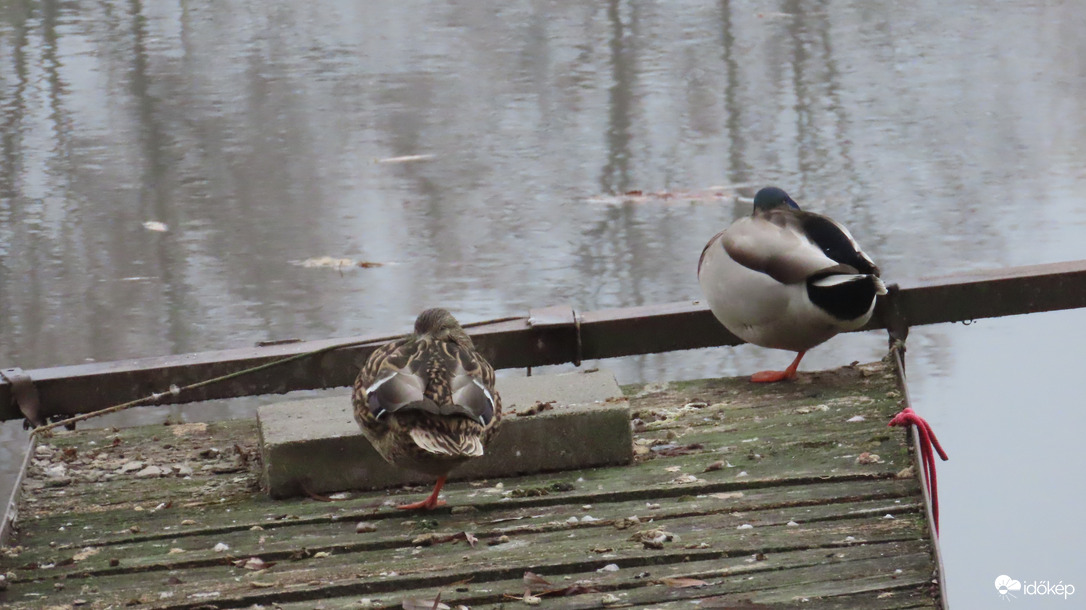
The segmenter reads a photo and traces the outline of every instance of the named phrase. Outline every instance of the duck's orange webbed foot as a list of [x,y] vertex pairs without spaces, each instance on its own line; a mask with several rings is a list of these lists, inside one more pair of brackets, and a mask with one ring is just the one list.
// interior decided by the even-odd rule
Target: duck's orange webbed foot
[[755,383],[770,383],[794,379],[795,377],[795,373],[789,376],[787,371],[761,371],[751,376],[751,381]]
[[413,510],[420,509],[431,510],[446,504],[445,500],[440,500],[431,501],[429,497],[426,500],[397,506],[396,508],[400,510]]
[[796,357],[790,365],[783,371],[763,371],[756,373],[751,377],[751,381],[757,383],[769,383],[795,379],[799,363],[805,354],[805,351],[798,353]]
[[438,507],[446,505],[446,501],[439,499],[439,493],[445,482],[446,477],[442,475],[438,480],[433,491],[429,497],[421,501],[398,506],[397,508],[401,510],[414,510],[419,509],[432,510]]

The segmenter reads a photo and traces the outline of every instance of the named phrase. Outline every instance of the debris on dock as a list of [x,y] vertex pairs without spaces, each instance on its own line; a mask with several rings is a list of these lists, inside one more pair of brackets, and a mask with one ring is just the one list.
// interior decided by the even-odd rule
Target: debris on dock
[[0,558],[5,587],[0,602],[10,608],[91,608],[123,607],[171,609],[275,607],[284,609],[321,608],[547,607],[758,608],[783,604],[814,608],[939,608],[935,551],[907,434],[885,425],[901,407],[895,373],[884,362],[802,374],[796,382],[761,387],[742,379],[713,379],[624,388],[630,404],[633,464],[451,483],[446,487],[449,506],[428,513],[405,513],[394,508],[404,494],[417,495],[418,489],[355,491],[317,498],[271,499],[260,490],[261,462],[256,421],[59,432],[36,447],[23,490],[15,542]]

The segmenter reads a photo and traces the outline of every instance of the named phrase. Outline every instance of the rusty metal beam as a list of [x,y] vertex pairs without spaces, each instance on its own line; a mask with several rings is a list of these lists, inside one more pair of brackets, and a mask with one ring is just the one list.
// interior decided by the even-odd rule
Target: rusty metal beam
[[[25,371],[38,391],[43,415],[70,415],[92,411],[154,393],[242,370],[282,358],[326,348],[324,353],[217,384],[165,398],[157,404],[164,404],[350,385],[359,367],[375,346],[389,339],[387,335],[332,340],[323,340],[134,360],[87,364]],[[742,342],[724,329],[704,306],[694,301],[577,313],[569,306],[536,310],[535,315],[472,325],[467,329],[481,351],[497,368],[514,368],[573,362],[579,357],[594,359],[736,344]],[[1086,307],[1086,261],[993,270],[902,284],[891,305],[880,301],[880,311],[896,310],[898,318],[876,315],[864,330],[881,329],[886,318],[910,326]],[[0,420],[19,419],[23,415],[14,403],[11,384],[0,377]]]
[[980,271],[939,278],[926,279],[902,285],[898,305],[907,323],[911,326],[971,320],[1086,307],[1086,261],[1068,262]]

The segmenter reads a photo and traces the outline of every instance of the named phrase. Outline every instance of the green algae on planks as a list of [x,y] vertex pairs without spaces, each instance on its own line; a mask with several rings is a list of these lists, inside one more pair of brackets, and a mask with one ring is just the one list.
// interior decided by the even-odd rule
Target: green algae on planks
[[[894,375],[882,362],[802,375],[797,383],[755,387],[743,379],[688,381],[623,388],[631,403],[636,459],[632,465],[449,484],[449,506],[426,514],[406,514],[392,508],[409,489],[346,493],[330,503],[307,498],[275,501],[260,492],[254,423],[228,422],[170,430],[170,426],[63,433],[51,438],[28,479],[43,485],[23,498],[17,541],[21,548],[0,558],[2,570],[12,576],[2,602],[13,608],[63,606],[95,609],[126,605],[153,608],[249,607],[257,604],[306,609],[319,602],[326,608],[400,608],[404,599],[440,599],[449,606],[499,607],[524,594],[523,572],[540,574],[566,596],[534,590],[550,607],[595,607],[626,604],[670,608],[721,605],[803,603],[804,607],[938,607],[932,592],[934,563],[919,483],[906,472],[912,461],[906,435],[885,425],[899,407]],[[44,486],[46,472],[67,450],[66,485]],[[704,581],[704,585],[676,588],[665,583],[677,578]],[[170,466],[170,471],[143,473],[148,465]]]

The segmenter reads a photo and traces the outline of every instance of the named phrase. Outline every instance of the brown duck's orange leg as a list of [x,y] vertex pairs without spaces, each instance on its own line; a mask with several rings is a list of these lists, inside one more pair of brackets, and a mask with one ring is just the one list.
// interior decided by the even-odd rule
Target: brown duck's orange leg
[[786,380],[791,380],[795,378],[798,366],[806,351],[800,351],[791,364],[783,371],[762,371],[754,374],[751,378],[751,382],[761,383],[776,382]]
[[446,480],[446,476],[440,476],[437,481],[433,491],[427,499],[417,502],[398,506],[397,508],[403,510],[425,509],[430,510],[446,504],[444,500],[438,499],[438,495]]

